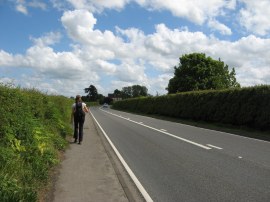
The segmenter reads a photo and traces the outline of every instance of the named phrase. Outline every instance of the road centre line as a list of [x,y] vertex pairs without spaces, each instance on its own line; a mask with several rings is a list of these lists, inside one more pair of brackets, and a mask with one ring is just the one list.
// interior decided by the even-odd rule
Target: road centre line
[[222,150],[224,148],[219,147],[209,144],[207,144],[207,146],[212,147],[216,149]]
[[202,148],[208,150],[213,149],[211,148],[206,146],[192,141],[187,139],[183,138],[180,137],[169,133],[165,131],[160,130],[150,126],[143,124],[144,123],[134,121],[130,119],[125,118],[119,115],[115,114],[112,113],[104,110],[100,108],[100,110],[101,110],[107,113],[112,115],[129,121],[137,124],[148,128],[162,133],[175,138],[183,141],[194,145]]
[[93,118],[99,127],[105,137],[113,149],[119,159],[134,182],[141,193],[146,201],[147,202],[153,202],[152,198],[150,196],[144,188],[140,182],[131,169],[125,161],[124,159],[119,152],[110,139],[99,123],[94,116],[90,110],[90,113]]

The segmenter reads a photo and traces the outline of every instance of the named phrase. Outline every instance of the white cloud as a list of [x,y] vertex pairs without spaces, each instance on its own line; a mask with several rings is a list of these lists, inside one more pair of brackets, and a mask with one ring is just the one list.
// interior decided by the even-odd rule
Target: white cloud
[[24,13],[22,14],[28,15],[28,7],[37,8],[41,8],[39,9],[45,10],[47,9],[47,5],[43,2],[38,0],[26,1],[28,0],[17,0],[13,3],[15,3],[15,9],[19,12]]
[[[86,87],[92,84],[99,87],[104,95],[118,88],[135,84],[145,85],[151,94],[162,93],[166,93],[165,88],[167,87],[169,79],[173,76],[174,66],[178,65],[180,55],[196,52],[202,52],[215,59],[219,58],[231,67],[235,67],[236,71],[237,77],[242,85],[249,85],[270,82],[269,68],[270,62],[269,56],[270,52],[270,39],[265,39],[252,35],[247,36],[233,42],[220,40],[212,36],[208,36],[201,32],[192,32],[187,29],[170,29],[164,24],[158,24],[154,33],[150,34],[146,34],[141,30],[135,28],[123,29],[117,27],[115,32],[107,30],[101,31],[95,28],[97,21],[93,14],[86,10],[64,11],[61,21],[68,35],[73,41],[72,50],[58,52],[51,47],[61,40],[61,34],[57,32],[52,32],[45,34],[39,38],[31,38],[33,45],[26,50],[25,54],[12,54],[0,49],[0,66],[5,67],[24,67],[32,69],[35,73],[34,77],[39,74],[38,80],[32,80],[28,81],[24,78],[20,79],[28,85],[36,85],[43,89],[47,89],[51,92],[68,95],[79,93]],[[212,20],[208,25],[225,33],[223,34],[230,34],[230,29],[215,20]],[[114,79],[108,86],[103,85],[100,81],[103,75],[108,75]],[[147,73],[150,67],[158,73],[155,77]],[[141,4],[148,3],[141,1]],[[221,1],[212,1],[217,3]],[[236,5],[229,5],[233,7]]]
[[59,9],[63,9],[68,6],[70,6],[75,9],[83,9],[87,10],[91,12],[101,12],[105,9],[114,9],[119,10],[124,8],[126,4],[130,2],[132,0],[97,0],[99,1],[93,0],[65,0],[67,1],[59,0],[52,0],[53,6]]
[[26,6],[25,6],[22,4],[18,4],[17,6],[16,4],[16,9],[17,11],[22,13],[26,15],[28,14],[28,10],[27,10]]
[[[83,9],[87,10],[91,12],[100,12],[106,9],[114,9],[119,10],[124,8],[128,4],[132,2],[136,2],[141,6],[149,9],[150,10],[168,10],[174,15],[178,17],[182,17],[187,19],[193,22],[201,25],[210,17],[214,17],[221,14],[223,11],[223,9],[234,9],[236,5],[236,0],[208,0],[206,4],[204,1],[198,0],[166,0],[168,1],[160,0],[109,0],[111,1],[105,0],[98,0],[100,1],[92,0],[66,0],[66,2],[75,9]],[[66,4],[61,0],[53,0],[54,6],[61,8]]]
[[96,60],[96,65],[100,68],[101,72],[106,72],[104,73],[110,74],[115,73],[116,69],[117,68],[115,64],[99,59]]
[[[220,32],[225,35],[231,35],[231,30],[227,26],[219,22],[216,18],[222,16],[228,16],[230,15],[229,11],[236,11],[237,0],[209,0],[207,2],[199,0],[166,0],[168,1],[160,0],[98,0],[100,1],[92,0],[51,0],[51,2],[56,7],[65,10],[70,7],[76,10],[87,10],[91,12],[101,12],[105,9],[113,9],[120,10],[124,9],[127,4],[134,2],[138,3],[139,5],[148,9],[162,11],[167,10],[177,17],[184,18],[199,25],[203,25],[206,23],[213,29]],[[239,10],[238,20],[241,26],[245,28],[248,32],[263,36],[268,35],[270,30],[270,23],[269,19],[270,13],[269,9],[270,5],[270,1],[268,0],[255,1],[249,0],[238,0],[244,6]],[[15,6],[17,11],[22,13],[28,15],[28,7],[39,8],[45,11],[47,8],[47,4],[39,0],[25,1],[27,0],[15,0]],[[84,22],[84,17],[80,19]]]
[[66,11],[61,18],[63,25],[67,31],[69,35],[73,40],[82,44],[97,46],[101,47],[102,46],[107,46],[109,45],[116,48],[119,42],[121,43],[121,39],[116,37],[111,31],[105,31],[103,34],[102,32],[98,30],[94,30],[94,25],[96,24],[96,20],[93,15],[93,14],[86,10],[76,10],[72,11]]
[[211,19],[210,21],[209,19],[208,25],[211,29],[219,31],[222,35],[231,35],[232,33],[231,29],[227,26],[213,19]]
[[144,67],[139,65],[135,63],[132,60],[128,62],[127,61],[122,63],[124,64],[119,65],[117,69],[116,74],[115,76],[120,80],[125,82],[129,82],[134,83],[134,82],[138,83],[142,83],[145,81],[146,77],[144,70]]
[[39,0],[33,0],[29,2],[28,5],[29,7],[38,8],[43,9],[41,10],[46,10],[47,9],[47,5],[43,2]]
[[[82,75],[83,75],[84,68],[81,60],[74,53],[70,52],[54,52],[53,48],[48,47],[38,46],[33,46],[27,50],[24,61],[24,66],[34,68],[43,73],[48,74],[52,77],[61,78],[78,78]],[[76,74],[73,73],[76,72]]]
[[[268,0],[255,1],[249,0],[208,0],[207,2],[200,0],[159,0],[109,0],[111,1],[103,0],[67,0],[63,1],[57,0],[52,0],[55,6],[64,9],[68,5],[75,9],[80,9],[87,10],[91,12],[101,12],[105,9],[114,9],[119,10],[124,9],[127,4],[134,2],[149,10],[156,11],[163,11],[165,10],[171,12],[174,16],[186,19],[201,26],[208,24],[210,28],[214,29],[216,31],[220,31],[224,35],[230,35],[232,31],[228,26],[218,21],[218,17],[226,17],[230,21],[236,21],[250,33],[253,33],[262,36],[269,34],[270,28],[270,23],[269,19],[270,13],[269,9],[270,5],[270,1]],[[239,13],[238,19],[230,18],[231,12]],[[237,2],[244,6],[238,11]],[[26,12],[23,6],[20,12]]]
[[238,0],[243,3],[244,3],[244,7],[240,9],[239,16],[239,20],[241,25],[246,28],[247,31],[253,33],[263,36],[269,34],[270,30],[270,19],[269,21],[270,12],[269,7],[270,9],[270,1],[268,0],[253,1],[249,0]]
[[[51,43],[35,43],[32,47],[28,49],[25,55],[12,55],[2,50],[0,52],[0,62],[1,66],[25,66],[35,69],[42,74],[47,75],[52,78],[63,80],[71,79],[76,86],[83,83],[87,86],[91,80],[86,79],[87,74],[95,83],[100,79],[98,75],[110,74],[116,78],[112,85],[117,83],[132,84],[144,83],[148,88],[151,93],[159,92],[165,93],[165,89],[168,83],[169,78],[173,76],[173,66],[177,65],[179,61],[178,58],[183,54],[194,52],[204,52],[215,59],[219,58],[231,67],[236,67],[236,72],[241,83],[242,79],[244,85],[251,84],[256,84],[263,81],[269,82],[269,75],[267,66],[270,62],[267,56],[270,52],[270,40],[259,38],[255,36],[250,36],[235,42],[221,41],[215,38],[208,37],[200,32],[194,33],[175,29],[171,30],[163,24],[157,26],[156,33],[149,35],[144,35],[140,32],[135,32],[131,30],[122,30],[122,33],[133,33],[129,43],[122,42],[117,45],[124,47],[126,54],[122,55],[118,49],[112,49],[109,43],[103,50],[97,49],[96,44],[77,45],[72,52],[56,52],[45,44],[49,45]],[[146,73],[147,65],[151,65],[159,71],[164,71],[169,73],[155,78],[149,77]],[[100,44],[107,40],[106,35],[100,34]],[[119,65],[114,64],[111,59],[115,58],[120,61]],[[143,47],[134,48],[138,40]],[[46,41],[44,36],[39,39],[33,41]],[[107,52],[107,56],[102,55]]]
[[54,44],[59,42],[61,38],[61,34],[58,32],[49,32],[51,33],[47,33],[43,36],[39,38],[36,38],[30,37],[30,41],[31,39],[36,45],[41,46],[54,45]]
[[93,15],[93,14],[85,10],[76,10],[72,11],[66,11],[61,18],[61,20],[63,25],[66,29],[70,37],[74,40],[78,40],[82,42],[88,41],[87,36],[84,35],[88,33],[89,33],[93,30],[95,23],[96,25],[96,20]]
[[13,64],[14,58],[13,60],[13,55],[4,51],[5,50],[0,50],[0,66],[11,66],[9,65]]

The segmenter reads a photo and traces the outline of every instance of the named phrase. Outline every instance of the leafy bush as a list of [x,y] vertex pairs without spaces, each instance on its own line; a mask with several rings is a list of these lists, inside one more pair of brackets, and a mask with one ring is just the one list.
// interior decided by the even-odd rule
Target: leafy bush
[[37,201],[38,191],[47,180],[49,171],[51,167],[59,162],[58,155],[58,150],[63,150],[67,144],[65,137],[67,134],[71,134],[71,128],[69,124],[71,100],[62,96],[52,96],[46,95],[34,89],[27,89],[15,88],[11,86],[0,85],[0,100],[1,104],[0,113],[0,201]]

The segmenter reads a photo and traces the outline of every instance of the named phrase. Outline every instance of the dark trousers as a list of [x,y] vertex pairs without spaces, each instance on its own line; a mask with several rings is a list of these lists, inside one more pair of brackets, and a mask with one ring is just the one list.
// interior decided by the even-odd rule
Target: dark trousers
[[76,141],[78,138],[80,143],[83,139],[83,127],[85,119],[84,115],[83,117],[74,117],[74,136],[73,136],[75,139]]

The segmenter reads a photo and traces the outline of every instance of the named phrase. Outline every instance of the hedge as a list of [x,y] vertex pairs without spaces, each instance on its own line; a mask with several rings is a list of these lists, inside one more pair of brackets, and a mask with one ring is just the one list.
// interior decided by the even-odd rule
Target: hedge
[[262,85],[260,86],[220,90],[195,91],[154,97],[145,97],[129,99],[116,102],[113,104],[113,108],[116,109],[140,113],[153,114],[184,119],[190,119],[198,121],[203,121],[229,124],[251,127],[256,129],[265,130],[270,130],[270,85]]
[[38,196],[39,190],[47,183],[50,169],[59,162],[58,150],[63,150],[67,145],[65,137],[67,134],[71,134],[71,127],[69,123],[70,115],[70,107],[73,101],[62,96],[46,95],[34,89],[23,89],[11,86],[0,84],[0,101],[1,105],[0,112],[0,202],[13,201],[38,201]]

